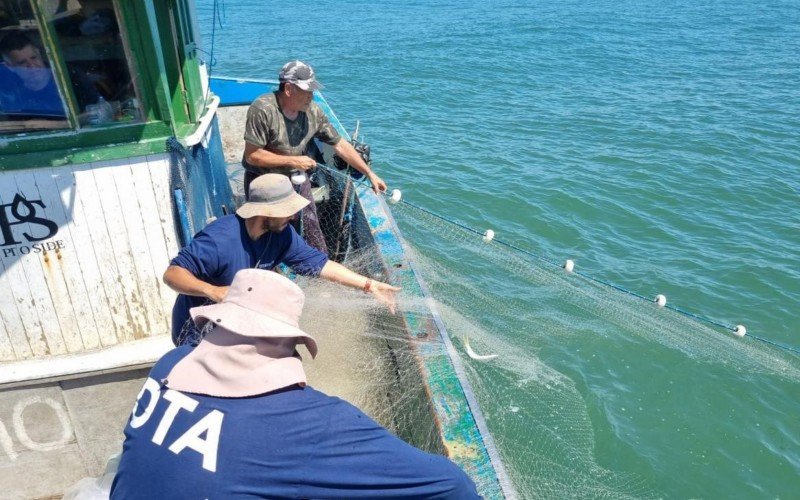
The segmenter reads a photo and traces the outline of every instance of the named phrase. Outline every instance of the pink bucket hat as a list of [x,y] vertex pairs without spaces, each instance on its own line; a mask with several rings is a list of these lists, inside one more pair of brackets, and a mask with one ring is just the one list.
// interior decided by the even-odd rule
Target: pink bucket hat
[[239,335],[251,337],[298,337],[306,346],[312,357],[316,357],[317,349],[316,342],[311,336],[299,329],[298,323],[303,309],[305,297],[303,291],[289,279],[275,272],[256,269],[245,269],[236,273],[227,294],[221,303],[197,307],[190,309],[190,314],[198,328],[203,328],[209,321]]
[[296,343],[303,342],[312,356],[316,356],[317,346],[314,338],[299,329],[298,322],[304,303],[304,295],[301,289],[290,280],[272,271],[247,269],[236,274],[227,294],[221,303],[191,309],[190,314],[199,328],[212,321],[215,326],[192,352],[176,363],[164,382],[169,388],[181,391],[220,397],[243,397],[261,394],[296,384],[304,385],[306,380],[301,360],[295,349]]

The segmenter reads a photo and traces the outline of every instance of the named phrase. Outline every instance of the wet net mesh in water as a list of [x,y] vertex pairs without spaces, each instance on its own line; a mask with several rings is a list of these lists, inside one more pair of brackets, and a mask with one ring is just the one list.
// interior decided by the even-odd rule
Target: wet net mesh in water
[[[639,337],[682,352],[687,356],[703,363],[729,365],[740,371],[773,375],[800,382],[800,368],[795,357],[766,347],[741,342],[674,312],[660,308],[500,246],[402,202],[390,209],[405,238],[405,254],[428,286],[477,397],[506,469],[520,498],[640,498],[663,496],[640,474],[616,471],[602,465],[596,456],[597,439],[586,399],[569,374],[539,359],[539,352],[555,342],[616,328],[624,336]],[[404,291],[398,295],[398,315],[392,315],[370,295],[319,279],[297,276],[307,298],[301,326],[316,338],[321,349],[316,360],[304,356],[310,383],[317,388],[352,402],[404,440],[432,452],[445,453],[427,390],[420,382],[419,348],[442,339],[414,339],[409,335],[407,319],[430,319],[430,301]],[[354,188],[358,182],[335,170],[320,169],[316,175],[317,210],[331,257],[372,278],[393,283],[392,270],[385,270],[358,207]],[[467,355],[467,345],[479,354],[498,354],[494,360],[478,361]]]
[[[739,373],[776,377],[793,382],[800,381],[800,362],[790,353],[739,339],[667,309],[649,303],[492,242],[486,244],[480,236],[402,202],[391,209],[408,245],[406,252],[428,284],[442,314],[446,326],[467,369],[467,374],[512,481],[522,498],[582,498],[663,497],[642,474],[614,471],[601,465],[596,453],[598,442],[585,395],[574,382],[575,374],[542,360],[539,353],[556,351],[564,345],[591,346],[586,340],[612,334],[627,343],[641,341],[679,351],[697,364],[727,368]],[[479,362],[466,355],[466,340],[477,355],[498,354],[498,358]],[[593,356],[590,347],[577,356]]]

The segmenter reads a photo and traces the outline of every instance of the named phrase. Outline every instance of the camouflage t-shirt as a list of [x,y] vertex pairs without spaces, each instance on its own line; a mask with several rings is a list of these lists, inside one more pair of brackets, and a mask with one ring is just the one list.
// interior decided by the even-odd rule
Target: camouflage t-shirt
[[[244,137],[246,142],[280,155],[298,156],[306,154],[310,142],[315,137],[322,142],[332,145],[337,144],[341,137],[331,124],[323,111],[315,102],[311,102],[307,112],[299,112],[295,120],[290,120],[282,113],[275,93],[268,93],[257,98],[248,109]],[[265,170],[248,164],[243,157],[242,164],[245,169],[257,174],[263,174]],[[290,169],[271,169],[272,172],[288,173]]]

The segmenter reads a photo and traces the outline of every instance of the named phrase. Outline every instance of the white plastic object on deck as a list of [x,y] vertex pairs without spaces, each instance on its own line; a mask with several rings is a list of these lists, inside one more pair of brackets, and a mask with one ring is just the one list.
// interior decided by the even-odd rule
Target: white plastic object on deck
[[486,244],[487,243],[491,242],[494,238],[495,234],[493,230],[489,229],[487,229],[484,234],[483,236],[483,240]]
[[480,361],[486,361],[498,357],[498,354],[482,355],[477,354],[471,347],[468,336],[463,337],[465,349],[470,358]]
[[662,294],[658,294],[655,298],[654,301],[658,307],[662,308],[666,305],[667,301],[666,297]]
[[746,330],[745,326],[740,324],[735,327],[734,334],[738,337],[744,337],[746,334]]
[[304,183],[307,179],[307,177],[305,173],[301,171],[293,171],[293,172],[290,178],[293,185],[300,185]]
[[570,259],[567,259],[564,264],[563,267],[567,273],[572,273],[574,269],[574,261]]
[[393,189],[389,198],[390,203],[395,204],[399,203],[402,197],[402,193],[401,190],[397,189]]

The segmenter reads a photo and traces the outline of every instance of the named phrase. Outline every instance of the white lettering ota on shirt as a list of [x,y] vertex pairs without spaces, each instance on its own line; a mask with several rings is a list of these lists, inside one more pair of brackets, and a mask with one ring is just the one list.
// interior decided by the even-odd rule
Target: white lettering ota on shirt
[[[216,472],[217,456],[218,448],[224,414],[217,410],[212,410],[169,445],[168,449],[176,455],[188,448],[201,454],[203,458],[202,463],[203,468],[212,472]],[[197,408],[199,402],[181,393],[168,388],[163,394],[163,400],[170,402],[151,439],[154,444],[162,446],[169,430],[180,411],[187,411],[191,413]],[[161,400],[161,386],[155,379],[148,378],[138,396],[132,412],[130,424],[134,429],[139,428],[149,421],[157,405]],[[141,414],[136,414],[139,402],[146,393],[150,393],[150,398],[147,406]],[[205,440],[201,437],[205,433]]]

